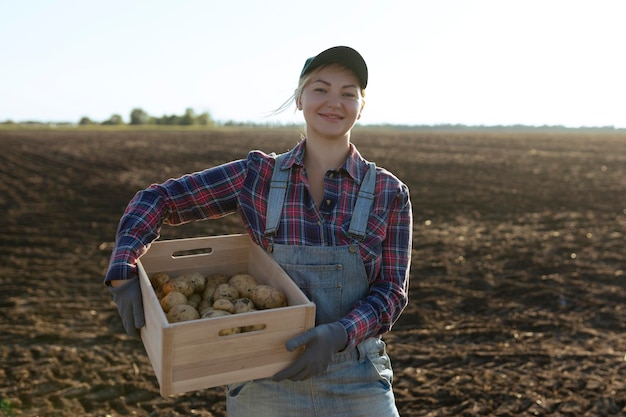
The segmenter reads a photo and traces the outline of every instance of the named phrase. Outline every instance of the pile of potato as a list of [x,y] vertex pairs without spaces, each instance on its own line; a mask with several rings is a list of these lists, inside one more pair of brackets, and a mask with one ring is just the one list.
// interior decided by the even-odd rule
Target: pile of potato
[[[221,274],[214,274],[207,277],[197,272],[171,277],[167,274],[162,272],[151,275],[150,280],[168,320],[171,323],[200,319],[274,308],[287,306],[287,299],[284,293],[273,287],[259,283],[252,275],[243,273],[237,274],[231,277]],[[222,330],[219,335],[231,334],[262,329],[264,325],[258,325]]]

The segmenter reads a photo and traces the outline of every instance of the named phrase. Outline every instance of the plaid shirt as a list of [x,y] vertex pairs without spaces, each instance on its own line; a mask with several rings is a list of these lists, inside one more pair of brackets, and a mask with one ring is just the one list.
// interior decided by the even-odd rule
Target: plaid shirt
[[[247,158],[153,185],[137,193],[128,205],[118,227],[116,244],[105,280],[128,279],[136,275],[136,261],[145,252],[152,241],[158,238],[162,224],[177,225],[191,221],[215,218],[238,212],[248,233],[257,244],[267,249],[268,240],[264,235],[268,192],[275,162],[274,158],[259,151],[251,151]],[[407,304],[409,271],[412,242],[412,213],[408,187],[387,171],[378,167],[374,205],[368,221],[367,234],[360,247],[361,254],[370,285],[370,292],[348,315],[340,320],[348,332],[348,345],[354,345],[369,337],[381,335],[389,330]],[[325,191],[323,203],[317,208],[308,190],[303,160],[306,141],[301,141],[286,161],[291,168],[290,186],[287,191],[279,228],[274,239],[277,244],[318,246],[323,245],[347,245],[351,243],[346,234],[361,182],[366,174],[368,166],[355,147],[350,144],[350,153],[342,168],[336,171],[328,171],[325,177]]]

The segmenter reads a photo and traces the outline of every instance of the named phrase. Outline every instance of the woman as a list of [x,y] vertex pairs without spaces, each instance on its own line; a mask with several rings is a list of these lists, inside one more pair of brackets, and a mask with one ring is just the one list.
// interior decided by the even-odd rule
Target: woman
[[411,206],[407,187],[389,172],[365,161],[350,140],[351,130],[361,115],[368,78],[367,66],[360,54],[352,48],[341,46],[328,49],[306,61],[293,99],[298,109],[302,111],[306,122],[305,137],[294,149],[277,157],[257,151],[250,152],[247,158],[151,186],[137,193],[127,208],[119,224],[116,244],[105,280],[109,284],[127,332],[133,336],[144,325],[139,286],[136,277],[136,261],[158,235],[162,223],[175,224],[218,217],[237,211],[254,242],[266,249],[316,305],[316,327],[286,343],[289,350],[304,348],[294,363],[271,378],[230,385],[227,394],[228,417],[249,416],[398,416],[392,389],[392,370],[381,336],[388,331],[406,306],[411,248],[412,228]]

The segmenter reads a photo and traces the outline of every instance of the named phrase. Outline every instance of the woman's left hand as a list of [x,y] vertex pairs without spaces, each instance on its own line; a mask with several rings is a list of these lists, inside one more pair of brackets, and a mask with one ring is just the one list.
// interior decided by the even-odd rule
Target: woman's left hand
[[302,354],[287,368],[277,373],[273,377],[273,381],[281,381],[287,379],[294,381],[301,381],[322,373],[326,371],[335,354],[344,349],[347,343],[347,334],[345,328],[338,322],[337,322],[317,326],[301,335],[289,340],[286,344],[287,350],[293,351],[299,348],[304,347]]

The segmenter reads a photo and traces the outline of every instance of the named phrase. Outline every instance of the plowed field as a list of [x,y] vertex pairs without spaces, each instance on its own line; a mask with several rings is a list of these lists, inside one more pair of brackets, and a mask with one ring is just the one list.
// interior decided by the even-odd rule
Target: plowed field
[[[406,132],[360,129],[352,135],[363,156],[390,170],[410,186],[415,216],[414,245],[409,306],[386,339],[395,371],[394,388],[401,416],[618,416],[626,413],[626,135],[567,133]],[[126,337],[110,294],[102,282],[119,216],[135,192],[151,183],[245,156],[250,149],[281,152],[293,146],[300,137],[294,130],[145,131],[51,130],[0,130],[0,346],[0,416],[226,416],[223,387],[161,399],[158,384],[140,341]],[[162,239],[243,232],[236,216],[163,229]]]

